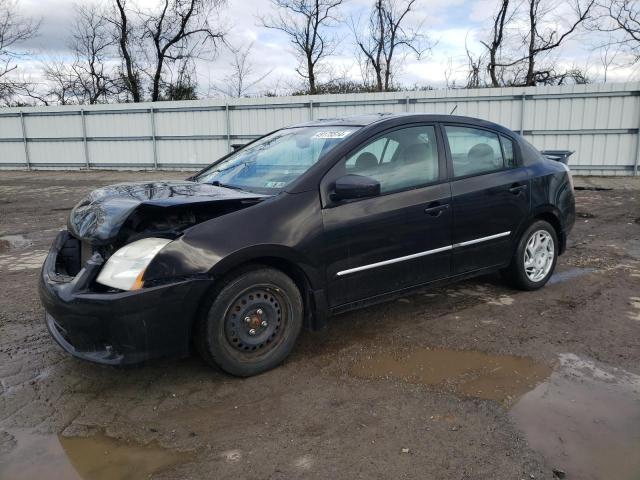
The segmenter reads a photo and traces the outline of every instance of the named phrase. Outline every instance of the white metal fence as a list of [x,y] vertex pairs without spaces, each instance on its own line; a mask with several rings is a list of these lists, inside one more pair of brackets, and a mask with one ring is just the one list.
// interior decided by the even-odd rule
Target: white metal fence
[[213,100],[107,105],[10,108],[0,109],[0,168],[44,168],[193,169],[201,167],[227,153],[233,143],[243,143],[280,127],[313,119],[377,112],[452,113],[482,118],[499,123],[521,134],[540,149],[576,150],[569,163],[576,174],[611,175],[638,174],[640,151],[640,83],[577,86],[455,90],[247,99]]

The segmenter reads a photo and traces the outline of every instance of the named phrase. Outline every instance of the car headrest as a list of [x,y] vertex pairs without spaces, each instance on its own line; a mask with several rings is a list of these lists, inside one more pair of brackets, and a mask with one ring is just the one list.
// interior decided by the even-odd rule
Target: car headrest
[[373,153],[369,152],[362,152],[357,158],[355,164],[355,170],[363,170],[370,169],[374,168],[378,166],[378,161],[376,157]]
[[467,155],[468,160],[475,163],[492,163],[494,159],[494,151],[492,147],[484,143],[473,145],[469,151]]
[[417,143],[408,146],[402,153],[401,159],[402,163],[409,164],[420,162],[425,162],[431,158],[431,150],[426,143]]

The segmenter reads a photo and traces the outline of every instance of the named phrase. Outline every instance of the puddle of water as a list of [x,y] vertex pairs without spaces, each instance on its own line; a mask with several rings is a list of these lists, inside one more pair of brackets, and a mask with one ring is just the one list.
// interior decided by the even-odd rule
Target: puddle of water
[[640,240],[633,239],[629,239],[625,241],[624,248],[626,250],[627,254],[636,259],[636,260],[640,260]]
[[640,386],[640,377],[618,369],[605,370],[590,362],[570,354],[560,355],[560,366],[549,379],[521,398],[511,411],[511,415],[517,425],[525,434],[530,446],[544,455],[551,466],[565,471],[568,479],[594,480],[599,479],[640,480]]
[[0,252],[7,251],[11,249],[22,248],[32,245],[33,241],[29,240],[22,235],[6,235],[4,236],[0,236]]
[[493,355],[475,351],[464,351],[440,349],[418,349],[404,355],[398,355],[383,353],[373,356],[365,362],[355,365],[350,372],[354,375],[365,378],[396,378],[406,382],[438,386],[451,390],[463,396],[494,400],[509,403],[530,390],[550,375],[551,368],[525,357]]
[[46,257],[48,252],[44,250],[34,250],[32,251],[28,251],[20,254],[10,255],[8,254],[0,255],[0,269],[5,269],[9,271],[19,271],[31,269],[40,269]]
[[66,437],[51,435],[34,434],[26,431],[12,431],[9,436],[14,438],[4,438],[5,443],[16,444],[14,448],[0,458],[0,479],[23,480],[40,478],[50,480],[135,480],[148,477],[155,472],[188,461],[191,454],[184,454],[167,450],[158,446],[143,446],[121,442],[103,435],[87,437]]
[[562,271],[558,271],[554,272],[550,279],[548,280],[548,284],[554,284],[563,282],[568,280],[573,279],[592,272],[596,270],[592,268],[587,268],[575,267]]
[[351,371],[353,375],[365,378],[392,378],[407,382],[439,386],[452,391],[462,397],[474,397],[499,401],[512,406],[509,414],[518,428],[523,432],[531,448],[540,452],[551,468],[565,472],[567,479],[594,480],[610,479],[623,480],[640,480],[640,376],[615,368],[602,367],[571,354],[560,355],[556,370],[523,357],[491,355],[474,351],[436,350],[420,349],[403,354],[380,353],[354,366]]

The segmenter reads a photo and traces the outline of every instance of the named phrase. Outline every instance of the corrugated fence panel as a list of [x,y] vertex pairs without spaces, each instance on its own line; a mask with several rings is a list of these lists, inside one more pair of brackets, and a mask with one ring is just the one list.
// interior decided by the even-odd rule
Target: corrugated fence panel
[[156,125],[156,136],[187,136],[210,135],[226,135],[225,115],[223,110],[197,110],[193,111],[181,110],[176,111],[162,111],[154,113]]
[[[18,138],[22,136],[21,124],[19,115],[12,116],[0,116],[0,139],[13,138]],[[0,108],[0,112],[2,111]]]
[[122,140],[110,141],[106,141],[92,142],[88,142],[88,150],[91,166],[98,168],[125,168],[130,165],[133,168],[154,168],[152,143],[148,141]]
[[121,169],[182,168],[197,169],[228,153],[233,145],[245,143],[275,129],[316,119],[378,112],[455,114],[481,118],[501,124],[523,135],[539,149],[576,150],[569,163],[576,174],[632,174],[638,170],[640,113],[640,83],[550,87],[496,88],[469,90],[429,90],[423,91],[214,100],[107,105],[12,108],[0,109],[0,168],[117,168]]
[[23,143],[13,142],[0,142],[0,168],[4,167],[20,167],[24,168],[25,163],[25,155]]
[[151,126],[149,116],[146,112],[140,113],[135,112],[127,113],[125,111],[121,113],[102,113],[98,114],[92,113],[86,114],[85,117],[87,136],[92,138],[99,137],[128,137],[151,136]]
[[38,141],[36,142],[30,142],[28,146],[31,165],[33,167],[47,166],[51,161],[52,158],[61,159],[61,163],[67,164],[72,164],[77,168],[84,166],[83,149],[83,141],[66,141],[44,142]]
[[221,157],[227,153],[227,146],[226,141],[218,140],[158,140],[157,145],[158,164],[162,168],[171,167],[171,165],[177,163],[184,168],[197,168],[212,162]]
[[82,130],[81,117],[77,114],[70,115],[24,115],[26,135],[30,138],[53,138],[82,137]]

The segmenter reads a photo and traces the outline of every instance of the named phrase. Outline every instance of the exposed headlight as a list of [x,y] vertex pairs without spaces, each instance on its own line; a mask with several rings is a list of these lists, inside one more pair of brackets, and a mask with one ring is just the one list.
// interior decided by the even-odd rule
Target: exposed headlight
[[155,256],[166,244],[170,243],[171,240],[159,238],[146,238],[131,243],[119,249],[109,258],[97,277],[97,282],[103,285],[124,290],[136,290],[142,288],[142,279],[146,268]]

